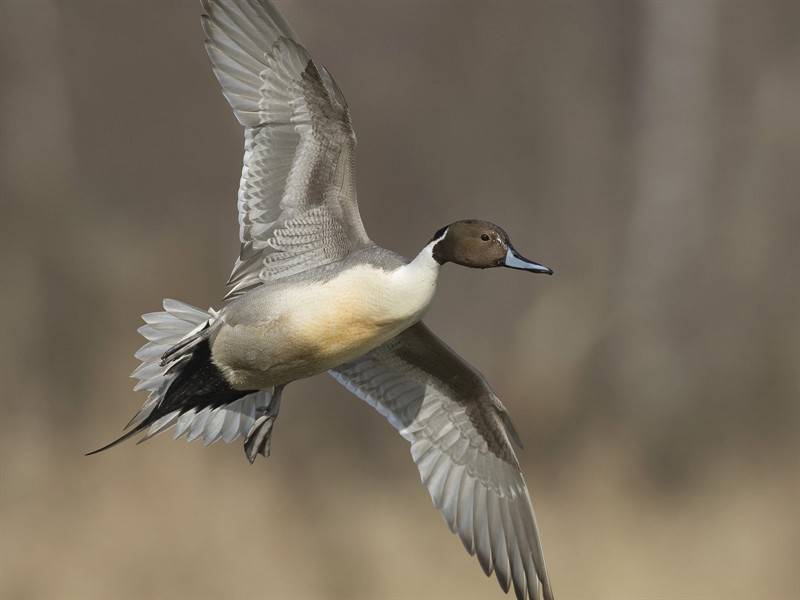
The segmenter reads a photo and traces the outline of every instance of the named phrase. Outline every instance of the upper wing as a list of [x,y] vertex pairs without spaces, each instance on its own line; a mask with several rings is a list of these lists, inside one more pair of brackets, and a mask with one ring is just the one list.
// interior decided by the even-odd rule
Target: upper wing
[[476,554],[487,576],[494,569],[501,585],[506,592],[512,582],[518,599],[553,599],[542,552],[538,531],[527,488],[509,439],[518,440],[506,410],[481,376],[442,342],[421,322],[361,358],[330,371],[333,377],[380,412],[411,444],[411,453],[436,507],[440,509],[452,531],[458,534],[470,554]]
[[228,283],[231,287],[226,298],[235,297],[260,284],[342,259],[353,249],[370,241],[364,229],[357,207],[354,177],[355,138],[346,101],[327,70],[316,66],[306,50],[296,42],[288,26],[268,0],[203,0],[205,14],[202,19],[208,53],[224,94],[245,130],[245,154],[238,198],[241,250]]

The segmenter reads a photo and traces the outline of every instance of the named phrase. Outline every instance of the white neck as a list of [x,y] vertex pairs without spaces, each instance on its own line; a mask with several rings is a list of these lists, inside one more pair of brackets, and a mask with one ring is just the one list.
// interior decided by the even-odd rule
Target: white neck
[[397,269],[396,273],[409,273],[422,278],[431,279],[434,285],[438,276],[440,264],[433,258],[433,248],[438,240],[433,240],[421,250],[415,258],[409,263]]
[[420,251],[412,262],[419,262],[417,261],[429,262],[436,266],[440,266],[438,262],[434,259],[433,254],[433,249],[436,243],[441,240],[435,239],[430,242],[424,247]]
[[409,308],[413,307],[412,312],[421,315],[432,301],[436,287],[440,264],[433,257],[433,247],[438,240],[434,240],[422,249],[413,261],[396,269],[390,276],[396,288],[396,294],[403,298],[403,304],[407,303]]

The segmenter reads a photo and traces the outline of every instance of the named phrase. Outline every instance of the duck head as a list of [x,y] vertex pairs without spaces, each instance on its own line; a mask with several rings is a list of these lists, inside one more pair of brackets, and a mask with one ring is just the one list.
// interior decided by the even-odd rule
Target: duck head
[[528,259],[519,254],[513,246],[507,233],[500,227],[490,222],[472,219],[455,222],[442,228],[434,235],[432,253],[434,259],[440,264],[450,262],[472,268],[506,267],[535,273],[554,274],[550,268]]

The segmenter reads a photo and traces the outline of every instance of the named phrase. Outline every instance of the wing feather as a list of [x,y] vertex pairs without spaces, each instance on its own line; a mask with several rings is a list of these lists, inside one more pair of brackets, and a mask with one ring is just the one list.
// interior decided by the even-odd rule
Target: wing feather
[[229,280],[228,300],[236,297],[266,282],[281,279],[340,260],[359,247],[371,243],[364,229],[357,207],[354,177],[355,138],[346,101],[328,70],[316,65],[268,0],[204,0],[203,26],[208,54],[215,74],[237,119],[245,128],[244,160],[238,196],[241,250]]
[[539,535],[526,485],[511,444],[516,435],[506,410],[482,377],[420,323],[362,357],[331,371],[333,377],[380,412],[411,444],[411,454],[434,504],[442,513],[449,528],[458,535],[468,552],[476,555],[487,576],[494,571],[502,588],[507,591],[513,586],[516,597],[552,600],[553,596],[541,550]]

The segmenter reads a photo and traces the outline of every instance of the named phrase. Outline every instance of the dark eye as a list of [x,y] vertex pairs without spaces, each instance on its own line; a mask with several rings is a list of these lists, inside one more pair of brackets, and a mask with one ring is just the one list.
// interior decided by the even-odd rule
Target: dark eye
[[481,240],[485,241],[485,242],[490,240],[490,236],[487,234],[485,233],[480,236],[481,238]]

